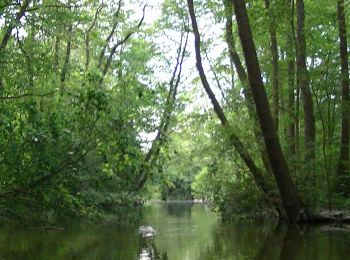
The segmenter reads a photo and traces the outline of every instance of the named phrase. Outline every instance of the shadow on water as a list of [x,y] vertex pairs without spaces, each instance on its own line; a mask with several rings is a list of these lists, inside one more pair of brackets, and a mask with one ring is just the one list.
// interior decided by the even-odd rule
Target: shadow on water
[[350,230],[342,228],[335,228],[331,226],[315,226],[276,224],[263,221],[241,221],[234,223],[221,223],[212,230],[213,245],[202,250],[200,256],[196,259],[244,259],[267,260],[300,260],[319,259],[338,260],[349,259],[350,237]]

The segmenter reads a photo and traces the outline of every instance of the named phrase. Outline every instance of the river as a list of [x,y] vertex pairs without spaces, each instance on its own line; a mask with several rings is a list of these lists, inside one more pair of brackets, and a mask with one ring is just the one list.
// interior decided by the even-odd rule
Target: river
[[[205,205],[185,203],[146,204],[141,225],[153,227],[156,231],[154,238],[143,238],[139,235],[137,226],[123,227],[110,225],[80,226],[68,226],[61,230],[10,229],[4,227],[0,229],[0,259],[119,259],[124,260],[143,259],[196,260],[211,259],[215,260],[226,259],[303,259],[307,260],[320,259],[328,259],[337,260],[350,259],[350,230],[334,226],[296,226],[278,225],[274,222],[264,221],[237,221],[233,223],[222,223],[218,217]],[[148,256],[153,254],[153,258]]]

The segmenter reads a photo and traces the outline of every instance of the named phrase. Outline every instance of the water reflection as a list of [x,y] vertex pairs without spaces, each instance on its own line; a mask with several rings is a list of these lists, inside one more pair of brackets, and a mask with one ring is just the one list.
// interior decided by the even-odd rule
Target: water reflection
[[301,230],[302,226],[295,226],[291,225],[289,226],[278,224],[272,232],[268,235],[267,235],[260,248],[255,258],[256,260],[273,259],[288,259],[292,260],[297,259],[301,246],[303,238],[303,231]]
[[140,248],[139,255],[139,260],[168,260],[168,257],[166,252],[161,253],[157,248],[154,242],[154,239],[152,238],[141,238]]
[[119,227],[115,226],[71,228],[67,227],[63,230],[26,230],[0,229],[0,259],[119,259],[124,260],[135,259],[180,260],[213,259],[267,259],[271,260],[296,259],[348,259],[350,244],[350,233],[346,229],[335,227],[287,226],[265,221],[243,221],[232,223],[221,223],[216,215],[203,205],[179,204],[173,205],[165,204],[146,206],[142,225],[152,226],[156,231],[156,236],[149,238],[144,238],[138,234],[138,227]]
[[181,217],[190,218],[191,216],[191,211],[193,204],[190,202],[175,202],[171,203],[165,203],[164,205],[169,216]]
[[335,229],[329,226],[308,226],[276,224],[265,222],[257,221],[252,222],[239,222],[231,224],[222,224],[213,230],[213,234],[214,246],[209,250],[203,251],[200,259],[244,259],[267,260],[290,260],[299,259],[303,260],[316,259],[327,259],[331,260],[336,259],[349,259],[350,234],[350,230],[344,229]]

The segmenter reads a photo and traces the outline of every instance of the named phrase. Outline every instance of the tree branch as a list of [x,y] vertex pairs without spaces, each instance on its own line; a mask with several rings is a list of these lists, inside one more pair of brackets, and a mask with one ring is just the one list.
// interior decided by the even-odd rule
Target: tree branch
[[176,64],[171,78],[169,84],[169,90],[164,111],[158,128],[157,136],[153,141],[151,147],[146,155],[142,166],[141,171],[138,175],[137,180],[136,191],[140,190],[144,185],[149,177],[148,173],[149,165],[153,165],[157,159],[159,155],[161,147],[168,129],[170,123],[170,119],[174,108],[174,104],[176,99],[177,89],[180,82],[182,71],[182,64],[183,64],[187,46],[189,33],[187,31],[186,34],[184,45],[183,43],[184,34],[182,32],[180,43],[178,50],[178,54],[176,60]]
[[[108,58],[105,66],[103,70],[103,77],[105,76],[109,68],[112,61],[112,60],[117,48],[121,45],[128,41],[128,39],[137,31],[135,30],[130,32],[124,37],[124,38],[116,43],[111,50],[110,54]],[[141,26],[143,22],[145,15],[146,4],[143,8],[143,15],[136,27],[136,29],[139,29]]]
[[193,0],[187,0],[189,13],[191,18],[193,31],[195,39],[196,64],[200,77],[203,86],[214,108],[214,110],[218,117],[227,134],[228,139],[238,153],[240,157],[245,163],[251,174],[254,181],[263,194],[266,201],[275,207],[279,213],[279,203],[275,201],[275,198],[273,198],[271,193],[271,189],[268,184],[264,179],[262,170],[258,168],[255,162],[242,142],[230,125],[225,114],[224,113],[210,86],[203,68],[202,64],[200,44],[200,36],[199,32],[195,13],[194,9]]
[[105,54],[105,52],[111,40],[111,39],[115,32],[116,28],[118,24],[118,20],[121,8],[122,2],[122,0],[119,0],[118,5],[118,7],[115,13],[114,14],[114,21],[115,19],[112,29],[109,34],[105,41],[105,44],[102,49],[100,54],[98,64],[98,68],[100,68],[102,64],[103,58]]
[[214,76],[214,78],[220,91],[222,98],[225,100],[226,104],[229,104],[229,102],[224,92],[221,84],[217,74],[216,73],[208,56],[207,50],[204,50],[205,54],[205,56],[209,64],[211,70]]
[[19,11],[16,16],[15,20],[11,22],[11,23],[8,27],[4,35],[0,45],[0,53],[5,49],[8,42],[10,38],[12,31],[20,22],[20,20],[24,15],[31,1],[32,0],[24,0],[24,1]]
[[101,12],[104,6],[101,4],[97,9],[95,13],[93,21],[89,28],[87,30],[85,34],[85,49],[86,57],[85,66],[86,70],[88,69],[90,61],[90,33],[93,28],[95,25],[96,24],[99,13]]

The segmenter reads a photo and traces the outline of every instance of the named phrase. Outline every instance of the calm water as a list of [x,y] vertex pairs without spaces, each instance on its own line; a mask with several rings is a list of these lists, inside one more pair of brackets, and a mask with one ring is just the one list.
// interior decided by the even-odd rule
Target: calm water
[[215,214],[211,213],[209,209],[201,205],[181,204],[180,203],[147,205],[144,211],[144,218],[141,224],[151,226],[158,232],[154,239],[143,239],[138,235],[137,227],[127,227],[123,228],[112,226],[104,227],[74,228],[70,227],[63,230],[18,230],[0,229],[0,259],[121,259],[125,260],[142,259],[151,259],[146,257],[147,253],[155,255],[160,259],[178,259],[182,260],[211,259],[219,260],[224,259],[312,259],[350,259],[350,232],[336,227],[289,227],[260,221],[225,224],[221,223]]

